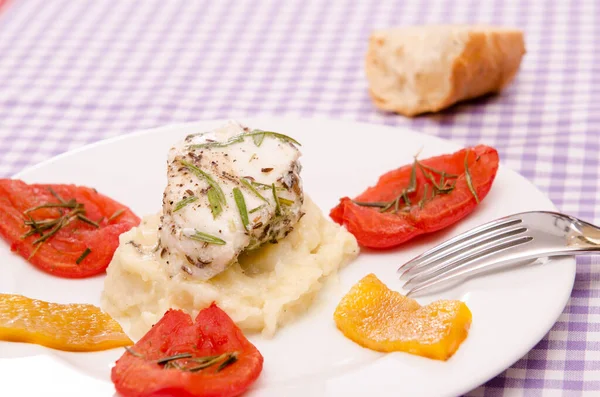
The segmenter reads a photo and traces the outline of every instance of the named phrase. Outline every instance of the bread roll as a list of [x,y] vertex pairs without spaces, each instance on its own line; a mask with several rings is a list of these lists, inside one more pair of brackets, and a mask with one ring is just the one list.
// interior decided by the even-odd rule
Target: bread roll
[[422,113],[439,111],[459,101],[477,97],[487,93],[501,91],[515,76],[525,51],[523,34],[520,30],[487,26],[416,26],[377,31],[371,35],[366,60],[366,73],[369,84],[369,92],[376,106],[383,110],[397,112],[407,116],[414,116]]

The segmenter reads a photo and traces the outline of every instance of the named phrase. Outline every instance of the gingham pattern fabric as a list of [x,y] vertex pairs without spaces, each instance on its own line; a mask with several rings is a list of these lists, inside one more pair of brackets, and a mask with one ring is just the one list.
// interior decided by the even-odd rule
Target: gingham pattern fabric
[[[487,143],[498,148],[504,164],[524,175],[547,194],[561,210],[600,225],[600,4],[596,1],[497,1],[477,0],[372,1],[294,0],[285,1],[41,0],[11,0],[0,9],[0,176],[5,177],[47,158],[101,139],[174,122],[261,115],[322,116],[408,127],[465,144]],[[516,80],[500,95],[461,105],[440,114],[413,119],[377,112],[368,98],[362,64],[369,34],[372,29],[419,23],[493,23],[521,27],[526,33],[527,52]],[[555,396],[600,395],[600,268],[598,258],[580,257],[572,299],[556,325],[539,345],[504,373],[467,395],[472,396]]]

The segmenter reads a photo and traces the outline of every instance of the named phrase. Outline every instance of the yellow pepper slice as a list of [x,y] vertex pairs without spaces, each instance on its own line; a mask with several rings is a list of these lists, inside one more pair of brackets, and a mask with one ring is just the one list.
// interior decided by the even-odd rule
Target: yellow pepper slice
[[116,321],[97,307],[89,304],[57,304],[29,298],[20,295],[0,294],[0,340],[33,343],[60,350],[85,352],[104,350],[133,344]]
[[340,302],[334,313],[334,319],[337,326],[346,337],[365,347],[382,352],[400,351],[440,360],[446,360],[452,356],[467,336],[473,315],[463,301],[440,300],[423,307],[414,300],[389,289],[373,274],[369,274],[357,283]]

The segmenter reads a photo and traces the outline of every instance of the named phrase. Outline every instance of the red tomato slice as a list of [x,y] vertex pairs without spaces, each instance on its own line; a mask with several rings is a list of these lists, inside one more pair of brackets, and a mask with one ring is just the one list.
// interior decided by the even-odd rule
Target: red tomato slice
[[[70,278],[83,278],[102,273],[108,265],[119,243],[119,235],[139,224],[140,220],[130,209],[91,188],[73,185],[45,184],[35,184],[29,185],[19,180],[0,179],[0,235],[11,244],[11,248],[41,270],[56,276]],[[65,219],[71,219],[39,245],[33,243],[42,236],[38,233],[22,238],[33,229],[25,223],[33,219],[40,226],[58,220],[61,216],[61,210]],[[73,200],[78,204],[82,204],[81,214],[87,219],[97,223],[98,227],[88,223],[75,216],[69,217],[74,208],[41,208],[26,214],[26,210],[49,203],[60,204],[60,200],[51,193],[53,192],[65,202]],[[49,227],[41,232],[45,235],[53,230]]]
[[[378,183],[364,192],[353,200],[347,197],[342,198],[337,206],[331,210],[330,215],[334,221],[345,226],[357,239],[360,244],[366,247],[383,249],[394,247],[419,235],[436,231],[455,223],[466,216],[474,210],[478,202],[469,186],[466,168],[469,172],[472,186],[479,200],[483,200],[490,190],[498,169],[499,159],[497,151],[493,148],[483,145],[461,150],[453,154],[439,156],[420,161],[424,166],[458,176],[451,181],[456,183],[450,193],[441,193],[419,205],[427,189],[430,198],[433,182],[425,176],[430,174],[438,185],[442,182],[440,174],[416,167],[416,188],[414,192],[407,195],[411,203],[408,210],[395,212],[391,209],[384,213],[380,212],[383,208],[376,208],[359,205],[354,202],[369,203],[377,203],[390,202],[400,195],[410,184],[413,165],[411,164],[389,172],[380,177]],[[468,165],[465,169],[465,158]]]
[[[118,360],[112,371],[111,378],[118,392],[125,397],[172,396],[185,397],[228,397],[240,395],[257,379],[262,370],[263,358],[259,351],[245,337],[242,332],[226,314],[213,303],[210,307],[200,311],[194,323],[189,315],[179,310],[169,310],[157,324],[139,341]],[[213,364],[200,368],[207,357],[218,357]],[[173,364],[160,363],[161,359],[177,357],[181,355],[185,358],[169,361]],[[237,358],[233,361],[232,354]]]

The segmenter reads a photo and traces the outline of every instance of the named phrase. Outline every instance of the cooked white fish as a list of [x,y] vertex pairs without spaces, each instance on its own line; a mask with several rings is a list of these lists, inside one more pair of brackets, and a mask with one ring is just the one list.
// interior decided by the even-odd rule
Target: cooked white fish
[[170,274],[184,272],[195,278],[207,280],[223,271],[234,262],[242,251],[256,248],[267,242],[275,242],[288,234],[302,215],[303,192],[298,159],[301,155],[293,139],[282,134],[250,129],[234,122],[230,122],[214,131],[189,136],[170,149],[168,161],[168,181],[163,198],[163,212],[159,229],[160,253],[168,265]]

